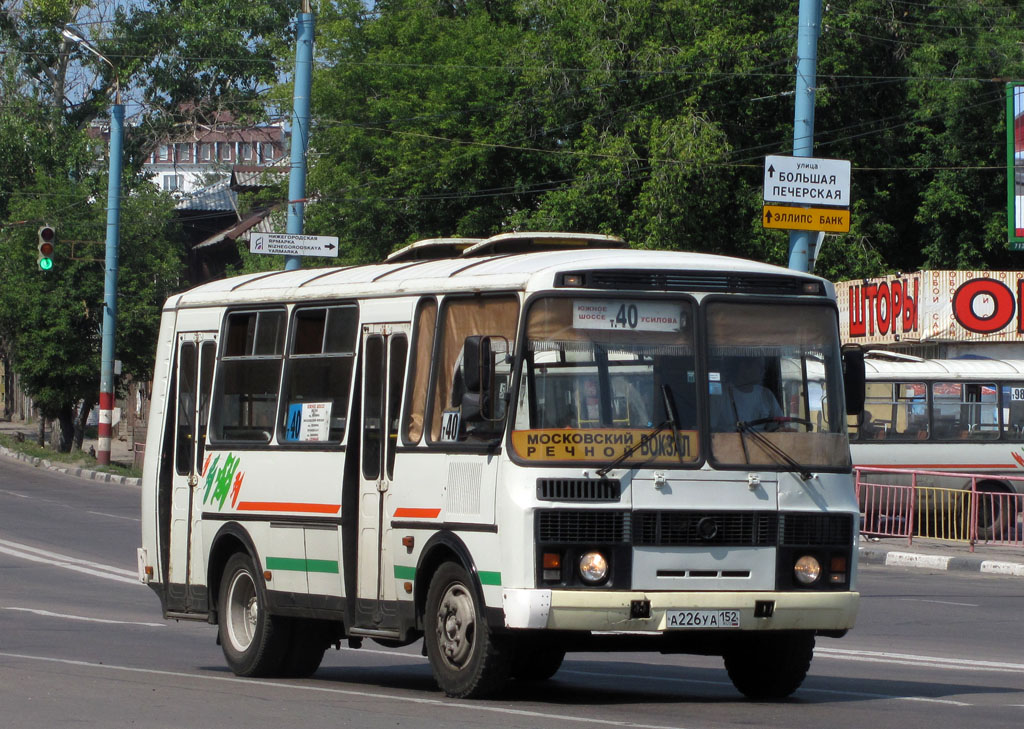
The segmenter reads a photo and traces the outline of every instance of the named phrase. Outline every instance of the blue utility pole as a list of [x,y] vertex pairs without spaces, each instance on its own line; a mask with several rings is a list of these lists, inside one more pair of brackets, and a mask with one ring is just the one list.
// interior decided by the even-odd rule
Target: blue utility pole
[[123,133],[125,109],[118,95],[117,102],[111,108],[107,218],[105,256],[104,304],[102,326],[101,373],[98,428],[97,461],[101,464],[109,464],[111,451],[112,417],[115,402],[114,377],[115,340],[119,259],[119,231]]
[[77,28],[69,24],[60,31],[64,37],[96,56],[111,67],[114,77],[114,103],[111,108],[105,262],[104,303],[102,320],[101,365],[97,450],[96,456],[99,464],[107,466],[110,462],[112,426],[112,418],[115,401],[114,380],[115,335],[116,325],[119,254],[119,233],[123,138],[125,109],[121,102],[118,70],[114,64],[89,42]]
[[[303,224],[306,178],[306,160],[309,138],[312,65],[312,53],[314,37],[314,23],[309,0],[304,0],[297,21],[298,25],[292,123],[288,211],[286,232],[290,234],[303,234]],[[300,269],[301,257],[289,255],[285,257],[285,270]]]
[[[799,9],[793,145],[793,156],[798,157],[813,157],[814,112],[815,106],[817,49],[821,14],[821,0],[800,0]],[[812,231],[791,231],[789,242],[789,268],[807,272],[810,258],[809,252],[818,234]]]

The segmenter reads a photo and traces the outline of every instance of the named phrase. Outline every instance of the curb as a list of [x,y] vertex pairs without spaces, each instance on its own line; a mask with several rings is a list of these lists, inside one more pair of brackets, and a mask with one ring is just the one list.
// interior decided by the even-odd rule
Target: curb
[[875,549],[860,547],[859,552],[860,562],[889,566],[906,567],[947,571],[966,571],[1004,576],[1024,577],[1024,564],[1015,562],[992,560],[979,557],[937,555]]
[[141,486],[141,478],[123,476],[84,468],[61,465],[56,465],[50,460],[27,455],[0,445],[0,453],[4,456],[25,462],[34,466],[57,472],[90,480],[133,486]]

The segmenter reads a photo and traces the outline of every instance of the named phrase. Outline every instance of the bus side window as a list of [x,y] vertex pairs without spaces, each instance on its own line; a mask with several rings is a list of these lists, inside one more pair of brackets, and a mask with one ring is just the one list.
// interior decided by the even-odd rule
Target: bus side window
[[[508,342],[508,350],[512,352],[518,322],[519,304],[517,297],[506,295],[495,296],[447,297],[442,305],[439,333],[440,340],[434,365],[434,384],[430,411],[429,440],[434,443],[448,441],[466,441],[472,436],[492,437],[503,429],[503,421],[487,421],[475,424],[474,429],[466,428],[459,417],[461,396],[458,390],[466,374],[461,371],[464,347],[467,337],[478,336],[501,338]],[[457,429],[450,427],[453,422],[460,422]]]
[[1010,440],[1024,440],[1024,382],[1011,382],[1002,384],[1002,420],[1004,437]]
[[220,373],[215,388],[210,429],[212,441],[244,441],[266,443],[272,439],[277,404],[285,336],[285,310],[269,310],[228,312],[222,341]]
[[437,303],[433,298],[421,300],[417,310],[412,341],[413,352],[410,362],[406,389],[408,399],[405,421],[402,428],[403,442],[407,445],[419,444],[423,433],[426,410],[426,402],[430,373],[430,366],[435,338],[435,330],[437,319]]
[[279,442],[341,441],[345,431],[358,327],[358,309],[354,304],[337,306],[297,308],[293,315],[291,341],[286,362],[279,420]]

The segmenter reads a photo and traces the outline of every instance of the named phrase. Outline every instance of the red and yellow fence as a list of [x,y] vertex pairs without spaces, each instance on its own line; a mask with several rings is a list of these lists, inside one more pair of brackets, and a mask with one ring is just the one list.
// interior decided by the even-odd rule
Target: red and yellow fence
[[862,514],[862,533],[869,536],[906,538],[909,544],[916,538],[967,542],[972,550],[976,543],[983,542],[989,545],[1024,546],[1024,494],[991,490],[994,479],[1004,483],[1008,487],[1018,489],[1024,487],[1024,477],[986,475],[905,469],[890,469],[870,467],[855,467],[856,491]]

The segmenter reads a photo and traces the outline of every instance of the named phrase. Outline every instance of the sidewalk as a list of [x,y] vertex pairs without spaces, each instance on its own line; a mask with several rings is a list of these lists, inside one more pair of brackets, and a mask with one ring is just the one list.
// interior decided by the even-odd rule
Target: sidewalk
[[[34,457],[0,446],[0,455],[24,461],[37,466],[87,479],[138,486],[141,479],[112,474],[73,464]],[[0,420],[0,433],[16,437],[18,433],[22,434],[26,442],[35,443],[38,437],[38,421]],[[125,439],[113,438],[111,442],[111,463],[128,467],[133,466],[134,454],[132,445]],[[83,451],[89,453],[91,447],[95,453],[98,444],[95,438],[86,438],[83,442]],[[51,434],[47,430],[46,436],[48,440]]]
[[906,567],[936,570],[963,571],[994,575],[1024,577],[1024,546],[997,546],[981,543],[975,545],[975,550],[971,552],[968,543],[923,539],[916,539],[908,546],[906,538],[869,538],[861,536],[859,547],[859,556],[861,564],[877,564],[892,567]]

